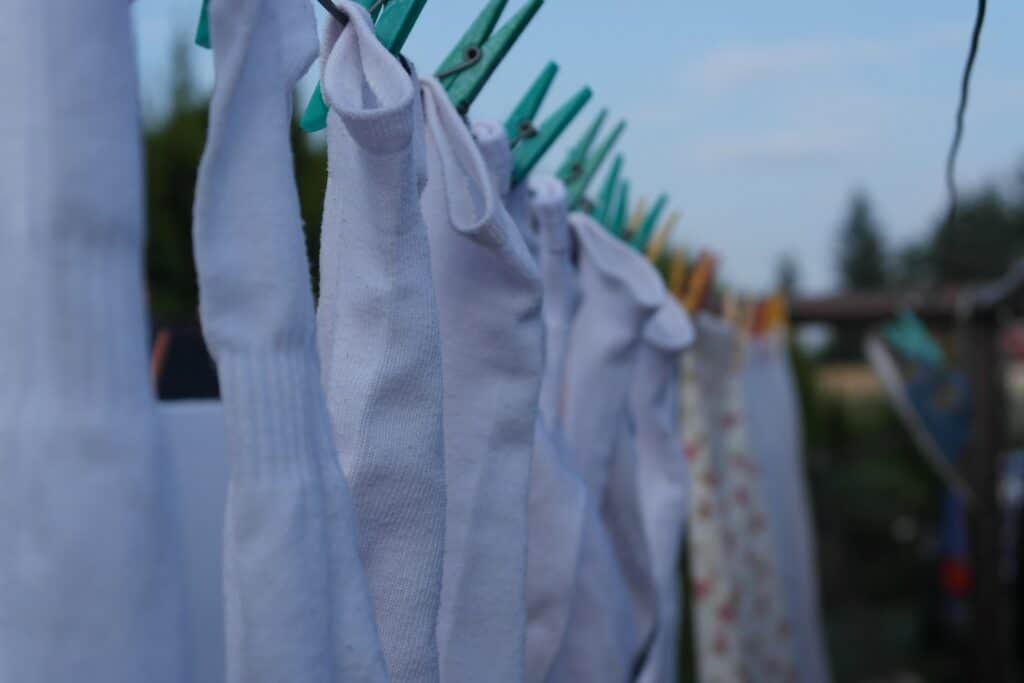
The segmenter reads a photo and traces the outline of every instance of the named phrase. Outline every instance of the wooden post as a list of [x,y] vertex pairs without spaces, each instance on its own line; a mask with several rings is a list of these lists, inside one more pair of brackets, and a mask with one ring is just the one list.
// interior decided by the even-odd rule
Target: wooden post
[[1011,634],[1011,625],[1013,605],[1008,585],[1000,570],[1002,550],[1002,513],[998,492],[1006,440],[1005,392],[1003,367],[999,345],[998,324],[989,315],[983,320],[973,320],[962,332],[966,362],[972,388],[974,408],[971,442],[964,464],[964,474],[976,495],[976,504],[970,508],[968,523],[974,583],[971,599],[971,649],[974,660],[972,681],[988,683],[1013,683],[1015,670]]

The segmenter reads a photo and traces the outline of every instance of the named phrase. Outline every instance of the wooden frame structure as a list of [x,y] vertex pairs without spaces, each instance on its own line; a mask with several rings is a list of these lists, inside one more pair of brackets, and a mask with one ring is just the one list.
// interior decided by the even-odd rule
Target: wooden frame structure
[[1003,325],[1014,316],[1024,314],[1024,264],[1020,264],[997,282],[978,286],[922,292],[878,292],[796,300],[790,305],[793,326],[820,323],[847,330],[866,330],[910,309],[927,324],[955,334],[958,348],[962,350],[961,366],[970,379],[974,404],[970,443],[960,469],[977,500],[967,511],[974,584],[971,596],[972,632],[972,680],[987,683],[1011,683],[1016,680],[1016,656],[1013,637],[1015,600],[1002,567],[1004,518],[999,498],[999,485],[1008,444],[1004,362],[1000,342]]

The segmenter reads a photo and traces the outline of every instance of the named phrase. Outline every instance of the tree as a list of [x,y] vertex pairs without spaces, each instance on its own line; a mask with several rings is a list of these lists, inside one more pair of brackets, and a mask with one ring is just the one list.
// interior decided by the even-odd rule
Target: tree
[[946,219],[937,228],[932,242],[931,257],[933,268],[940,281],[950,283],[964,283],[999,279],[1024,253],[1024,223],[1019,212],[1012,207],[994,190],[988,190],[963,203],[955,220]]
[[780,259],[777,265],[776,272],[776,285],[779,291],[791,300],[797,294],[800,288],[800,273],[799,264],[792,254],[784,254]]
[[885,244],[882,231],[876,221],[868,197],[862,192],[857,192],[853,196],[845,223],[841,233],[838,262],[842,287],[853,290],[871,290],[885,287],[889,282]]

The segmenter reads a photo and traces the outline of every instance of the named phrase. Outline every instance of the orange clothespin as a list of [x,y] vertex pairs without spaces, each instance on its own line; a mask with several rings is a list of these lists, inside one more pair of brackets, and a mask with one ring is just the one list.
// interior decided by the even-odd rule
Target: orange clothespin
[[704,252],[700,256],[693,268],[688,283],[685,304],[686,308],[692,315],[705,307],[710,299],[716,268],[716,260],[710,253]]

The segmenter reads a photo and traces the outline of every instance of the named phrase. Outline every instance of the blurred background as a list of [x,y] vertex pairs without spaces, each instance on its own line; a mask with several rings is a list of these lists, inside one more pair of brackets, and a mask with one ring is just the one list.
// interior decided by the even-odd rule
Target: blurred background
[[[644,3],[550,0],[476,103],[472,116],[502,120],[549,59],[562,66],[551,100],[559,103],[585,83],[595,89],[594,103],[544,161],[541,170],[554,168],[600,106],[631,126],[620,146],[633,187],[650,197],[665,191],[686,215],[676,240],[689,253],[710,249],[722,263],[722,283],[752,293],[784,290],[795,310],[813,310],[796,329],[793,352],[804,400],[807,472],[815,508],[825,607],[835,678],[839,681],[971,681],[971,655],[979,619],[954,607],[972,587],[971,567],[948,567],[941,559],[941,509],[945,488],[922,458],[865,360],[861,344],[873,321],[837,325],[833,319],[859,302],[880,301],[890,308],[1002,278],[1024,254],[1024,81],[1020,67],[1024,4],[992,2],[975,74],[958,174],[963,196],[960,220],[950,221],[942,175],[976,3],[944,0],[924,4],[882,2],[690,3],[662,0]],[[207,104],[213,78],[211,56],[191,43],[200,0],[140,0],[135,6],[146,130],[149,229],[148,269],[161,393],[166,398],[213,395],[217,391],[195,324],[197,300],[189,231],[196,170],[205,139]],[[482,6],[480,0],[434,0],[426,9],[405,51],[423,74],[434,70]],[[999,445],[1001,458],[1023,445],[1015,407],[1024,403],[1024,336],[1012,319],[1000,326],[998,380],[1006,395],[1007,437]],[[326,176],[324,139],[295,130],[295,161],[313,265]],[[317,78],[312,72],[295,97],[300,114]],[[936,332],[957,364],[960,350],[949,330]],[[1001,570],[1014,586],[1018,568],[1012,558]]]

